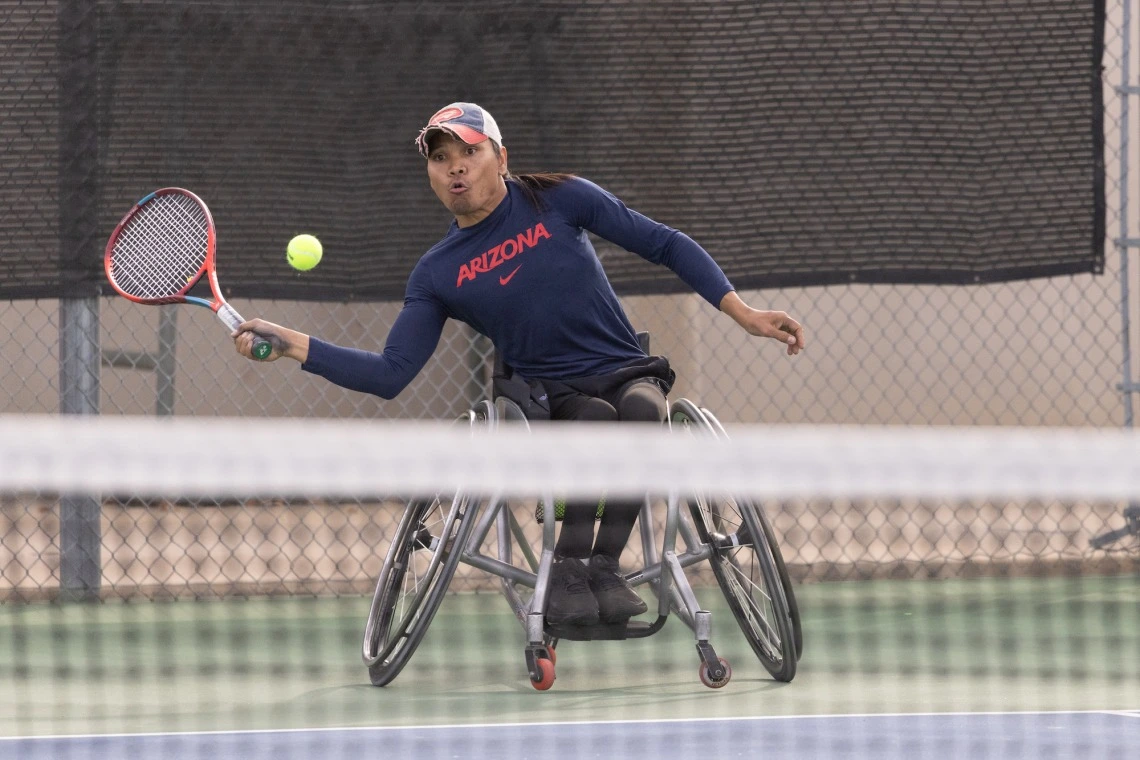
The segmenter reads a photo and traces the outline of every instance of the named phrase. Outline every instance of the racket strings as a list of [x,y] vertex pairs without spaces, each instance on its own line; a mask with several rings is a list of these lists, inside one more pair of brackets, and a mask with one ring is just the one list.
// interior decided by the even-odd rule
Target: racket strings
[[194,199],[181,195],[159,195],[147,203],[128,223],[115,243],[111,258],[111,274],[118,286],[129,295],[144,299],[161,299],[179,294],[203,267],[208,251],[208,220],[205,212]]

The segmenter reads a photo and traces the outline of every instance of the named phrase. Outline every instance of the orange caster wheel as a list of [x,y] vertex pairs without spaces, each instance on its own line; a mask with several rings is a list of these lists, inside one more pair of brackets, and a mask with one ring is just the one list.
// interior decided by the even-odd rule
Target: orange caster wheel
[[699,670],[699,676],[702,683],[709,688],[721,688],[727,684],[731,678],[732,672],[730,665],[724,658],[718,657],[717,659],[725,671],[724,676],[718,680],[713,680],[709,675],[707,663],[702,661]]
[[550,659],[542,658],[538,658],[535,662],[540,674],[539,680],[531,680],[532,686],[537,690],[542,691],[549,690],[552,686],[556,677],[554,664]]

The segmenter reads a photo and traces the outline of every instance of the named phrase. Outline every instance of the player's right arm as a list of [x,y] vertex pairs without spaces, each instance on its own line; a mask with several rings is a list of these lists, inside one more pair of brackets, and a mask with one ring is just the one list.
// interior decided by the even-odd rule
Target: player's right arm
[[251,320],[242,324],[235,341],[238,352],[250,358],[251,340],[246,337],[254,332],[279,342],[281,348],[275,348],[270,360],[285,356],[301,362],[303,370],[321,376],[339,386],[389,399],[395,398],[418,374],[434,352],[448,315],[442,305],[431,294],[429,290],[420,286],[420,279],[413,272],[403,307],[389,333],[382,353],[378,353],[335,345],[311,336],[259,319]]
[[237,352],[241,355],[252,359],[252,349],[253,341],[258,334],[269,339],[274,350],[261,361],[270,362],[283,357],[293,358],[303,363],[307,357],[310,336],[261,319],[252,319],[242,323],[232,335]]

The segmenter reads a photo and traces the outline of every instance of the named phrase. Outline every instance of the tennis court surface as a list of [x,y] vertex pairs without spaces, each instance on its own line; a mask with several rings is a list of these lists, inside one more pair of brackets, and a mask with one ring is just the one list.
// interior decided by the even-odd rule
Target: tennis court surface
[[366,597],[6,606],[0,626],[0,731],[0,756],[16,758],[196,758],[413,756],[530,758],[657,757],[765,757],[1126,757],[1140,740],[1140,591],[1134,578],[1062,577],[807,584],[800,587],[806,644],[796,680],[778,685],[761,669],[716,593],[700,593],[714,617],[720,653],[734,665],[733,680],[719,691],[699,683],[691,632],[676,620],[650,639],[621,642],[561,642],[554,689],[540,694],[529,686],[522,656],[523,634],[503,600],[495,594],[454,594],[445,601],[418,653],[392,685],[371,687],[358,655]]

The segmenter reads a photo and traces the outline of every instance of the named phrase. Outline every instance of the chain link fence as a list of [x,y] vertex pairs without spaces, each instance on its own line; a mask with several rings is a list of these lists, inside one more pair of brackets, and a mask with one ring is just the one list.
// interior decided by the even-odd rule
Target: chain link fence
[[[1136,346],[1126,326],[1137,314],[1129,289],[1127,238],[1136,221],[1122,211],[1136,195],[1135,148],[1128,140],[1128,72],[1138,71],[1130,39],[1137,38],[1130,0],[1108,2],[1104,64],[1106,211],[1105,272],[973,285],[841,284],[742,291],[752,306],[787,310],[806,326],[809,350],[791,359],[776,344],[749,337],[694,295],[625,295],[622,300],[635,327],[651,332],[653,352],[668,356],[679,374],[673,396],[692,398],[727,423],[1091,426],[1132,426],[1129,359]],[[49,298],[0,302],[0,414],[80,412],[129,415],[211,415],[256,418],[270,416],[452,419],[487,393],[492,347],[466,327],[451,322],[429,366],[397,400],[387,401],[345,391],[302,372],[291,362],[257,365],[233,354],[223,327],[206,311],[179,307],[143,308],[120,299],[95,297],[82,306],[99,343],[85,347],[95,361],[75,374],[61,354],[63,324],[75,319],[74,304]],[[402,506],[397,500],[344,503],[144,503],[125,498],[96,504],[101,561],[94,591],[106,597],[366,592],[375,579]],[[800,580],[967,575],[1073,566],[1122,570],[1135,565],[1089,548],[1089,538],[1121,524],[1121,505],[828,503],[769,504],[789,565]],[[52,598],[68,583],[59,548],[66,518],[59,501],[34,496],[6,497],[0,505],[0,598]],[[399,303],[313,302],[237,298],[233,303],[246,317],[259,316],[341,344],[380,351]],[[0,186],[12,186],[37,172],[20,155],[34,134],[1,129]],[[34,40],[22,38],[21,4],[0,3],[0,33],[6,44],[37,54]],[[0,86],[0,107],[14,111],[38,93],[13,90],[11,75]],[[87,410],[66,407],[71,384],[97,388]],[[454,588],[483,588],[480,572],[464,569]],[[6,238],[16,221],[0,217]]]

